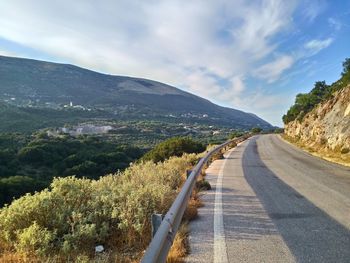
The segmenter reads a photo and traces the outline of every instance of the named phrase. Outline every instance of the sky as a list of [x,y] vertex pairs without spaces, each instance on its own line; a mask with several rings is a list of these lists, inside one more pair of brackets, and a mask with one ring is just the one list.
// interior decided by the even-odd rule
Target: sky
[[99,1],[89,0],[0,0],[0,55],[21,57],[73,64],[103,73],[146,78],[163,82],[205,98],[217,104],[238,109],[256,114],[274,125],[282,126],[281,117],[293,103],[296,94],[310,91],[316,81],[324,80],[330,84],[338,79],[342,70],[342,63],[346,57],[350,57],[350,0],[251,0],[195,0],[189,1],[161,0],[103,0]]

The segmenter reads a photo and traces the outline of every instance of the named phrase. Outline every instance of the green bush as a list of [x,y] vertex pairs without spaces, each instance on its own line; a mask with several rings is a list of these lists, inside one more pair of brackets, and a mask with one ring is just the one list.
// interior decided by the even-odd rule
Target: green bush
[[251,130],[251,131],[253,134],[257,134],[262,132],[262,128],[258,127],[253,127]]
[[39,256],[42,256],[49,253],[52,247],[52,243],[55,238],[55,233],[47,230],[46,228],[42,228],[34,221],[32,225],[27,228],[16,231],[17,237],[18,242],[14,245],[18,251],[30,254],[35,254]]
[[185,153],[199,153],[205,151],[205,146],[200,143],[195,141],[188,137],[175,137],[167,140],[159,144],[153,149],[144,155],[141,159],[145,161],[150,160],[154,162],[158,162],[163,161],[167,159],[172,156],[181,156]]
[[316,107],[319,103],[328,99],[332,96],[334,92],[343,88],[347,86],[350,82],[350,59],[346,58],[343,64],[343,71],[339,80],[335,82],[331,85],[327,85],[324,81],[317,81],[314,86],[314,87],[309,93],[303,94],[297,94],[294,105],[291,106],[287,112],[282,118],[284,123],[286,124],[292,121],[297,120],[301,122],[306,114]]
[[331,86],[327,85],[324,81],[319,81],[315,83],[313,90],[306,94],[299,94],[296,96],[295,103],[288,111],[286,115],[283,116],[284,123],[287,123],[296,119],[299,121],[301,121],[305,115],[309,112],[318,104],[329,97],[331,93]]
[[135,164],[123,172],[102,177],[98,180],[80,179],[73,177],[55,178],[49,188],[34,194],[28,194],[14,201],[10,205],[0,209],[0,240],[5,247],[20,252],[31,253],[45,261],[57,256],[65,260],[79,258],[83,255],[94,256],[94,247],[98,244],[104,245],[107,249],[118,250],[117,244],[130,244],[135,249],[145,249],[150,239],[150,225],[149,220],[152,212],[165,213],[168,209],[186,177],[185,173],[198,158],[193,154],[186,154],[181,157],[173,157],[157,164],[150,162]]
[[282,128],[276,128],[276,130],[275,128],[273,132],[277,134],[283,133],[282,134],[284,133],[284,129]]
[[229,139],[233,139],[244,135],[246,133],[239,131],[235,131],[233,132],[229,135]]

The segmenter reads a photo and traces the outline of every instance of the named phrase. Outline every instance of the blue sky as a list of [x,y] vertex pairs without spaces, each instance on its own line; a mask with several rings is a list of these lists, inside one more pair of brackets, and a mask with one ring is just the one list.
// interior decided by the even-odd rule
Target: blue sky
[[220,105],[231,107],[254,113],[275,125],[282,126],[281,117],[293,102],[296,94],[309,91],[315,81],[325,80],[328,84],[338,79],[342,68],[342,61],[350,55],[350,1],[302,0],[247,1],[243,0],[144,1],[118,0],[112,1],[74,0],[49,1],[39,0],[5,0],[0,2],[0,54],[74,64],[104,73],[142,77],[164,82],[208,99]]

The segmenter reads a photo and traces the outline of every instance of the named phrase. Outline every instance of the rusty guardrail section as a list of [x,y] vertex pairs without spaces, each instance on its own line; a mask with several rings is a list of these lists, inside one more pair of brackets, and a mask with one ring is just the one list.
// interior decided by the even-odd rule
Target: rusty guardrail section
[[250,135],[246,135],[226,142],[216,147],[210,151],[199,161],[190,174],[188,178],[184,184],[180,192],[173,203],[163,220],[154,236],[141,261],[143,263],[161,263],[165,262],[169,251],[181,222],[184,212],[187,206],[195,184],[198,176],[206,163],[208,162],[213,155],[219,151],[232,143],[238,143],[243,141],[247,139]]

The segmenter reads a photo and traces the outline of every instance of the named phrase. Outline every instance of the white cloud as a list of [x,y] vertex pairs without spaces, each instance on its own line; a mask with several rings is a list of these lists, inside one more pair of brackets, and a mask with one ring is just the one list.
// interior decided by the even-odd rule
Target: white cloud
[[[279,46],[274,37],[291,29],[293,24],[292,16],[297,4],[296,0],[287,1],[277,0],[246,1],[242,0],[231,1],[227,0],[207,1],[152,1],[106,0],[101,4],[80,0],[43,1],[37,0],[13,0],[0,2],[0,37],[49,55],[60,60],[107,73],[148,78],[160,81],[183,88],[222,104],[237,106],[241,96],[245,96],[247,89],[244,83],[252,68],[273,54]],[[294,61],[288,56],[284,56],[267,64],[256,71],[257,76],[264,76],[270,82],[276,80]]]
[[255,70],[254,75],[262,79],[264,79],[271,83],[279,79],[282,73],[293,65],[294,61],[293,56],[284,55],[279,57],[273,61],[262,66]]
[[337,31],[341,29],[342,27],[342,23],[337,19],[330,17],[329,19],[328,17],[328,22],[331,27],[332,27]]
[[236,76],[232,78],[231,79],[230,81],[232,85],[232,90],[234,91],[235,95],[242,93],[245,89],[245,85],[241,76]]
[[323,12],[324,12],[327,6],[327,4],[326,0],[308,0],[304,2],[302,6],[303,10],[303,12],[302,12],[305,18],[312,22]]
[[[155,77],[151,71],[162,72],[164,68],[178,66],[184,69],[204,67],[211,72],[221,77],[228,77],[245,72],[250,64],[272,52],[276,46],[269,40],[277,33],[287,27],[294,7],[281,1],[263,1],[262,3],[248,4],[244,1],[187,2],[179,1],[168,1],[148,3],[140,1],[136,4],[131,1],[105,1],[103,5],[91,5],[86,1],[62,1],[54,3],[43,1],[13,1],[1,3],[0,16],[0,36],[11,41],[43,51],[47,53],[81,65],[106,70],[114,73],[163,78],[158,73]],[[227,31],[227,42],[222,42],[218,36],[223,30]]]
[[326,38],[328,39],[320,40],[315,39],[310,41],[306,43],[305,43],[304,47],[309,50],[310,50],[312,55],[314,55],[321,51],[322,49],[326,48],[333,42],[333,38]]
[[241,27],[234,31],[234,35],[240,48],[245,51],[254,58],[259,59],[272,52],[276,48],[276,44],[271,43],[271,38],[285,29],[287,29],[291,24],[291,15],[295,6],[295,1],[262,1],[258,8],[249,6],[248,5],[246,10],[241,10],[243,13],[243,23]]

